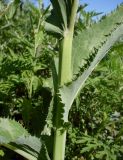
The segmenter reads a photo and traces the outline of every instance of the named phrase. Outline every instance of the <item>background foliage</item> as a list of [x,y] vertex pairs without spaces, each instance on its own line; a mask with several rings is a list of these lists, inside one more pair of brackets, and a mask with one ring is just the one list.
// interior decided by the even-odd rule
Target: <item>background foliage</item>
[[[123,77],[123,57],[122,59],[123,54],[122,42],[120,42],[114,47],[110,53],[101,63],[97,68],[93,74],[88,80],[84,89],[80,94],[75,103],[71,111],[70,117],[69,117],[72,123],[72,127],[68,130],[68,144],[72,144],[67,147],[68,157],[67,159],[77,159],[77,157],[86,157],[86,159],[122,159],[123,145],[122,147],[123,139],[123,111],[122,113],[123,107],[123,87],[122,89],[123,83],[122,81]],[[70,154],[68,154],[71,153],[71,157]]]
[[[43,21],[49,14],[48,10],[42,7],[38,8],[34,7],[31,3],[19,4],[18,8],[10,10],[5,3],[0,2],[0,43],[1,41],[0,50],[0,116],[13,118],[17,120],[28,129],[29,132],[38,136],[39,136],[43,128],[52,96],[49,88],[52,88],[51,77],[51,57],[57,57],[57,50],[58,48],[56,39],[46,33],[43,28]],[[123,158],[123,83],[123,42],[122,38],[112,49],[109,54],[101,63],[86,83],[86,86],[74,103],[72,110],[71,108],[69,119],[71,124],[68,130],[66,153],[66,160],[80,160],[84,159],[91,160],[101,159],[112,160],[119,160]],[[96,23],[91,19],[99,13],[89,12],[84,12],[80,6],[79,17],[75,29],[75,34],[84,29],[90,27],[92,23]],[[6,151],[3,147],[0,151],[0,155],[5,159],[12,159],[13,153],[3,156]],[[42,31],[38,30],[42,27]],[[52,51],[55,50],[55,53]],[[41,124],[39,128],[39,124]]]

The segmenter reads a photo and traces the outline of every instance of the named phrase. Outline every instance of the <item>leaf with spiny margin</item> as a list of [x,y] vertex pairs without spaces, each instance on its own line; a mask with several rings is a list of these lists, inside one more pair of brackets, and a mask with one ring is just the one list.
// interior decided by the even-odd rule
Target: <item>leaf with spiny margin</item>
[[50,106],[49,107],[47,116],[45,122],[46,120],[46,123],[43,130],[41,134],[44,135],[52,136],[51,135],[51,130],[53,127],[53,104],[54,100],[53,97],[50,103]]
[[57,98],[53,96],[57,91],[58,83],[58,58],[56,57],[53,59],[52,60],[51,66],[52,70],[53,83],[54,89],[52,89],[52,98],[53,97],[50,103],[50,106],[49,107],[47,116],[46,121],[46,125],[45,125],[43,130],[41,134],[43,135],[47,135],[50,136],[51,134],[51,130],[54,126],[54,117],[53,115],[55,111],[54,110],[54,103],[56,99]]
[[43,142],[41,141],[42,140],[34,136],[28,135],[30,136],[22,136],[17,139],[14,143],[16,147],[21,149],[26,152],[27,152],[35,157],[37,157],[37,159],[40,153]]
[[44,145],[43,143],[40,154],[38,158],[38,160],[51,160],[48,153],[45,143]]
[[120,5],[115,11],[108,15],[104,19],[99,22],[94,24],[89,28],[81,32],[74,38],[73,43],[73,50],[72,54],[73,60],[73,74],[77,74],[80,68],[81,68],[85,65],[87,60],[90,56],[91,55],[95,52],[95,49],[97,49],[106,41],[107,37],[108,34],[117,27],[117,24],[119,24],[123,22],[123,5]]
[[22,127],[22,125],[14,120],[12,120],[5,118],[0,118],[0,144],[5,143],[13,142],[14,141],[18,138],[23,135],[24,136],[28,135],[28,133],[25,128]]
[[70,109],[74,101],[78,94],[81,90],[85,83],[85,82],[88,78],[92,72],[98,64],[108,52],[114,44],[116,42],[120,39],[119,38],[123,36],[123,24],[119,24],[116,29],[108,36],[105,42],[98,50],[96,54],[96,55],[88,68],[84,71],[82,75],[77,78],[77,79],[67,86],[67,85],[59,89],[59,93],[61,100],[61,102],[65,105],[64,108],[64,112],[63,117],[64,121],[65,121],[68,115]]
[[[2,145],[7,148],[11,149],[21,155],[28,159],[31,159],[29,157],[36,159],[38,159],[41,155],[42,159],[43,157],[47,160],[49,160],[49,156],[47,150],[47,149],[44,143],[45,139],[44,138],[42,142],[42,140],[34,136],[31,136],[22,126],[22,125],[14,120],[12,120],[5,118],[0,118],[0,145]],[[44,150],[44,145],[45,147],[45,152],[42,153],[42,150]]]

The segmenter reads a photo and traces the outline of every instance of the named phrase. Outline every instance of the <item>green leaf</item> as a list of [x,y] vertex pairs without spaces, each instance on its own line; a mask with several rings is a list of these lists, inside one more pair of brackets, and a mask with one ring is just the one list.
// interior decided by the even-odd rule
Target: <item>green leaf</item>
[[99,22],[94,24],[89,28],[81,32],[74,38],[73,43],[73,74],[77,74],[80,68],[82,68],[86,63],[88,58],[94,53],[95,53],[95,49],[99,49],[106,40],[108,35],[116,28],[119,23],[123,22],[123,5],[122,5],[115,10],[115,11],[108,15],[104,19]]
[[[34,136],[29,135],[29,133],[17,122],[16,121],[5,118],[0,118],[0,144],[5,147],[12,150],[26,158],[30,160],[35,160],[39,158],[41,155],[42,159],[44,156],[46,160],[49,160],[49,157],[46,146],[45,145],[44,142],[42,142],[42,140]],[[45,149],[45,151],[46,152],[43,152],[41,151]],[[44,149],[44,145],[45,147]]]
[[13,17],[15,14],[20,2],[20,0],[13,0],[15,1],[11,2],[8,8],[7,14],[9,19],[13,18]]
[[25,151],[20,147],[19,147],[14,144],[15,145],[11,144],[3,144],[1,145],[17,153],[18,154],[19,154],[25,158],[29,160],[37,160],[37,158],[31,154],[26,151]]
[[64,0],[51,0],[51,2],[53,6],[53,11],[52,9],[50,17],[46,20],[53,25],[58,27],[62,29],[63,31],[63,28],[67,28],[67,16],[66,9],[66,5]]
[[58,0],[58,1],[60,8],[63,20],[65,28],[67,28],[67,18],[66,5],[64,0]]
[[31,99],[31,96],[35,93],[39,86],[40,87],[42,84],[42,82],[40,78],[36,76],[35,76],[33,72],[28,70],[26,70],[22,72],[22,82],[23,80],[25,84],[28,91],[28,95]]
[[1,16],[5,9],[5,8],[4,4],[0,1],[0,16]]
[[12,142],[16,140],[18,138],[23,135],[23,136],[27,136],[28,134],[28,133],[22,126],[22,125],[14,120],[12,120],[5,118],[0,118],[0,144]]
[[35,50],[41,45],[44,37],[42,29],[41,31],[35,33]]
[[27,127],[29,127],[29,123],[31,119],[32,113],[32,109],[33,107],[31,103],[31,100],[25,99],[24,98],[22,105],[22,116],[24,123]]
[[50,106],[49,107],[47,116],[45,122],[46,120],[46,123],[43,130],[41,134],[43,135],[47,135],[50,136],[51,134],[51,130],[53,127],[53,97],[50,103]]
[[2,156],[3,158],[4,154],[3,150],[0,150],[0,156]]
[[53,83],[54,87],[54,91],[57,92],[58,82],[58,62],[59,64],[58,60],[59,60],[57,57],[53,59],[51,65],[52,71]]
[[43,144],[41,150],[41,152],[38,158],[38,160],[51,160],[48,154],[48,152],[45,144]]
[[123,24],[120,24],[107,38],[106,42],[99,48],[95,57],[91,63],[88,69],[85,70],[82,75],[78,77],[78,78],[69,85],[63,86],[63,87],[59,89],[59,93],[61,100],[62,103],[65,104],[64,108],[63,119],[65,120],[67,116],[72,104],[73,104],[74,99],[75,99],[82,88],[84,86],[85,82],[95,68],[98,64],[108,52],[114,44],[119,38],[123,36]]
[[101,158],[102,159],[106,154],[105,150],[103,151],[98,151],[95,157],[99,159]]
[[69,23],[70,19],[70,18],[72,6],[73,1],[59,0],[50,0],[52,4],[53,8],[51,11],[51,15],[48,17],[46,21],[49,22],[45,25],[47,25],[46,28],[47,29],[52,32],[62,34],[63,36],[63,32],[65,29],[66,31],[68,27],[70,22]]
[[45,21],[45,26],[44,26],[46,31],[54,33],[58,33],[62,35],[63,35],[63,31],[58,27],[50,23],[46,22]]
[[42,140],[34,136],[28,135],[30,136],[22,136],[17,139],[14,143],[19,148],[20,146],[20,149],[24,150],[24,151],[29,153],[38,158],[42,145],[43,142],[41,141]]

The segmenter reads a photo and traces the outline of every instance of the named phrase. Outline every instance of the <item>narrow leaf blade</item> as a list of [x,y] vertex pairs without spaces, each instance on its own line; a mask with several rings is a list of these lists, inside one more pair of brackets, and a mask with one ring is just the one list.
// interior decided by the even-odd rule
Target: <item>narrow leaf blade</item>
[[89,28],[85,30],[84,30],[75,37],[73,41],[73,73],[76,74],[78,73],[79,69],[83,67],[85,64],[87,60],[90,56],[91,55],[95,52],[95,49],[99,49],[106,40],[108,35],[117,27],[117,24],[119,24],[123,22],[123,5],[120,5],[115,11],[108,15],[102,20],[99,22],[94,24]]
[[75,99],[82,88],[84,86],[85,82],[88,78],[92,72],[98,64],[108,52],[114,44],[119,38],[123,36],[123,24],[122,24],[118,26],[117,29],[116,28],[108,38],[107,36],[107,41],[101,46],[103,47],[100,47],[94,59],[90,65],[88,69],[85,70],[81,76],[80,76],[74,81],[69,85],[68,86],[64,86],[61,88],[59,90],[60,97],[62,102],[65,106],[64,107],[64,115],[68,114],[69,111],[74,100]]

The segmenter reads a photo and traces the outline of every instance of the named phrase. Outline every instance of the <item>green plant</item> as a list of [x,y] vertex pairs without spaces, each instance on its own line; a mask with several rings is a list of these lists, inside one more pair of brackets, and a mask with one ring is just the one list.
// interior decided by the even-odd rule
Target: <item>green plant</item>
[[[123,16],[122,18],[123,7],[122,5],[116,9],[113,13],[107,16],[101,21],[92,25],[79,33],[74,37],[74,30],[79,2],[76,0],[69,1],[63,0],[51,0],[53,8],[51,11],[49,16],[44,21],[42,13],[40,13],[39,24],[35,31],[35,43],[32,47],[31,50],[33,62],[36,63],[35,58],[39,44],[43,43],[42,41],[42,37],[44,34],[43,29],[52,34],[56,37],[58,50],[55,48],[53,48],[53,52],[57,53],[51,61],[53,81],[53,87],[49,84],[51,91],[52,99],[49,98],[50,104],[46,120],[46,124],[44,125],[44,129],[41,133],[38,138],[32,136],[18,123],[12,120],[7,119],[3,118],[0,119],[0,139],[1,145],[12,150],[13,150],[28,159],[32,160],[39,159],[43,159],[64,160],[65,152],[66,132],[69,126],[68,117],[69,111],[72,105],[78,94],[81,90],[89,76],[97,65],[108,52],[111,48],[119,39],[123,34]],[[30,102],[33,94],[33,88],[35,92],[35,87],[33,87],[33,82],[37,84],[38,79],[35,75],[35,71],[33,66],[31,72],[27,71],[21,74],[22,78],[26,87],[28,91],[28,100],[26,104],[26,109],[31,108]],[[29,44],[27,40],[21,39],[23,37],[16,36],[16,40],[20,40],[21,43],[24,42],[26,48]],[[15,13],[16,6],[18,1],[15,0],[10,7],[14,5],[14,14],[8,18],[14,17]],[[54,142],[52,146],[48,147],[53,136]],[[26,123],[27,129],[29,124],[29,120],[27,117]],[[39,128],[43,126],[40,123]],[[44,107],[47,104],[43,103]],[[53,146],[53,152],[51,149]],[[37,85],[36,89],[39,87]],[[56,55],[58,53],[60,55]],[[35,124],[38,122],[34,122]]]
[[[82,140],[77,140],[76,144],[77,142],[77,144],[81,143],[82,145],[84,142],[85,147],[84,145],[82,151],[80,148],[80,152],[82,153],[86,153],[84,152],[88,153],[88,159],[90,158],[91,159],[104,159],[108,160],[108,159],[112,160],[116,160],[117,159],[117,155],[118,153],[120,158],[122,151],[123,153],[123,148],[121,146],[114,144],[113,140],[110,139],[109,141],[103,142],[98,139],[98,137],[94,138],[87,135],[83,135],[85,136],[82,136]],[[90,150],[91,152],[91,154],[89,154]]]
[[4,154],[3,150],[0,150],[0,156],[4,156]]
[[[87,81],[85,86],[74,103],[69,115],[69,120],[72,124],[68,131],[66,151],[66,160],[74,159],[74,157],[79,158],[83,156],[85,159],[101,159],[101,155],[97,158],[95,157],[99,150],[106,154],[104,147],[98,145],[97,149],[92,147],[89,151],[86,150],[86,140],[84,143],[76,143],[79,138],[81,142],[84,138],[83,134],[90,137],[90,140],[94,138],[101,142],[101,144],[105,145],[111,142],[107,157],[102,157],[102,159],[106,159],[113,157],[117,159],[122,159],[122,150],[116,149],[114,153],[113,152],[115,144],[118,148],[122,148],[122,127],[123,109],[122,100],[123,102],[122,95],[122,76],[123,68],[122,64],[123,62],[122,55],[123,57],[122,48],[122,41],[116,43],[109,53],[98,66]],[[93,142],[88,141],[87,145],[91,147]],[[85,149],[86,151],[82,153]]]

